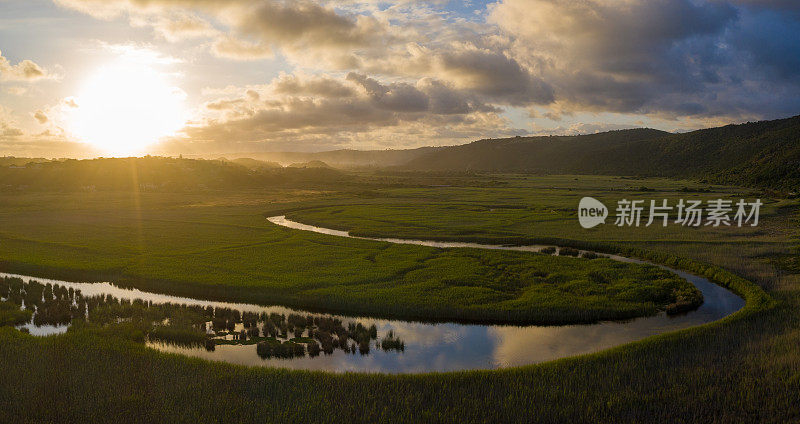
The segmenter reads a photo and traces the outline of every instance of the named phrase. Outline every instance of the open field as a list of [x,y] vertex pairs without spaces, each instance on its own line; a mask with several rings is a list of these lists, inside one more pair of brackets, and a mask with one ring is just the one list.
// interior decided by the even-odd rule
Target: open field
[[[764,287],[774,287],[786,278],[786,272],[776,272],[772,265],[779,261],[789,266],[795,251],[791,243],[797,239],[796,230],[798,201],[794,199],[772,198],[769,193],[753,189],[702,184],[695,182],[659,178],[635,179],[627,177],[498,175],[489,174],[482,183],[494,182],[492,188],[461,185],[454,179],[446,180],[447,186],[403,188],[382,191],[382,198],[344,202],[328,207],[288,211],[287,216],[306,223],[344,230],[360,235],[457,240],[475,240],[516,243],[585,241],[625,247],[651,248],[729,268],[755,279]],[[757,227],[687,227],[671,224],[665,228],[658,225],[634,227],[613,225],[614,208],[618,200],[668,200],[672,206],[681,198],[707,201],[719,198],[735,200],[761,198],[765,203],[761,211],[761,220]],[[577,221],[577,203],[584,196],[592,196],[609,206],[609,217],[606,224],[589,230],[581,228]]]
[[[741,312],[718,323],[657,337],[597,354],[509,370],[404,376],[314,373],[237,367],[163,354],[144,348],[121,329],[75,328],[65,335],[41,340],[7,328],[0,329],[0,363],[4,363],[0,395],[0,410],[10,422],[18,419],[86,421],[86,411],[113,411],[94,418],[112,421],[214,420],[220,417],[243,421],[399,422],[463,421],[492,422],[791,421],[800,419],[796,393],[800,392],[800,320],[796,253],[797,202],[769,198],[759,228],[659,228],[581,230],[574,212],[581,196],[592,195],[610,204],[617,199],[752,197],[763,194],[730,187],[713,187],[710,192],[684,192],[683,187],[708,189],[695,183],[606,177],[460,176],[441,176],[444,187],[418,185],[414,176],[385,176],[394,186],[307,192],[280,191],[133,195],[129,193],[34,193],[3,197],[0,248],[7,267],[30,273],[121,276],[136,275],[129,283],[159,285],[170,290],[241,286],[251,290],[266,281],[284,290],[292,286],[272,274],[319,265],[317,272],[297,276],[297,282],[323,278],[341,282],[360,274],[366,279],[388,274],[387,268],[364,267],[364,255],[348,269],[328,270],[315,257],[273,257],[267,254],[295,246],[321,246],[315,252],[346,251],[328,260],[350,262],[356,253],[390,257],[393,265],[425,255],[430,251],[411,246],[386,246],[370,251],[369,242],[271,229],[262,216],[283,213],[302,221],[373,235],[524,242],[548,239],[654,254],[655,260],[676,261],[674,255],[700,262],[678,261],[682,267],[701,266],[746,294],[749,305]],[[245,253],[260,252],[257,263],[245,264],[234,259]],[[459,251],[435,260],[467,260],[468,255]],[[771,301],[739,277],[747,278],[768,291]],[[193,285],[180,285],[174,275],[192,275]],[[249,279],[240,267],[247,265],[257,278]],[[128,214],[119,212],[132,204],[141,206]],[[168,266],[184,255],[195,259]],[[583,265],[601,262],[571,258]],[[710,265],[731,269],[734,277]],[[229,271],[232,279],[218,278]]]

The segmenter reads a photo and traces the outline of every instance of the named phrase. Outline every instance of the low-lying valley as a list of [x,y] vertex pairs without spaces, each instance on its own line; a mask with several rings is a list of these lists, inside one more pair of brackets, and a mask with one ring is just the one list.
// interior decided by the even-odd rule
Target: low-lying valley
[[[429,421],[443,415],[488,422],[618,421],[737,421],[745,417],[782,422],[798,416],[798,295],[797,242],[798,202],[793,191],[774,186],[716,184],[711,175],[685,176],[544,175],[534,172],[307,167],[259,168],[255,162],[149,157],[37,163],[0,168],[9,177],[0,191],[0,273],[0,360],[3,364],[0,405],[10,420],[78,421],[87,410],[146,411],[161,420],[215,417],[215,405],[236,405],[226,417],[239,422],[266,416],[285,421]],[[613,209],[619,201],[741,200],[762,202],[758,225],[682,226],[673,210],[662,225],[615,225],[613,218],[590,230],[578,225],[577,202],[588,195]],[[275,217],[303,225],[306,230],[273,223]],[[131,166],[137,170],[137,183],[129,181]],[[50,402],[56,409],[35,407]]]

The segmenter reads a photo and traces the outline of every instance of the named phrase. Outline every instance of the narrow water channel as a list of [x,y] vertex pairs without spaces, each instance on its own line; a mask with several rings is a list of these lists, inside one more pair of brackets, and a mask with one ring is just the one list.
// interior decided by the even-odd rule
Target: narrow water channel
[[[148,342],[149,346],[159,350],[212,360],[252,366],[265,366],[313,370],[406,373],[503,368],[537,363],[606,349],[658,334],[699,325],[720,319],[742,308],[745,300],[705,278],[659,265],[691,282],[703,293],[704,302],[697,310],[677,316],[669,316],[663,312],[653,316],[624,321],[603,322],[587,325],[539,326],[487,325],[448,323],[427,323],[314,313],[282,307],[201,300],[121,288],[111,283],[79,283],[0,273],[0,276],[16,277],[80,290],[84,296],[106,295],[129,300],[139,299],[156,304],[172,304],[230,309],[253,313],[301,314],[305,316],[329,317],[341,320],[345,326],[350,323],[377,328],[376,344],[368,353],[348,352],[338,349],[329,354],[307,355],[288,358],[258,356],[256,344],[219,344],[211,351],[200,346],[188,347],[159,342]],[[536,252],[547,246],[508,246],[384,238],[364,238],[370,240],[445,248],[461,247]],[[282,216],[267,218],[274,224],[295,229],[351,238],[347,232],[311,226],[291,221]],[[33,334],[44,336],[66,331],[66,326],[37,326],[30,323],[22,325]],[[405,348],[385,350],[377,348],[380,340],[390,334],[402,341]],[[642,263],[648,262],[611,255],[603,255],[615,260]]]

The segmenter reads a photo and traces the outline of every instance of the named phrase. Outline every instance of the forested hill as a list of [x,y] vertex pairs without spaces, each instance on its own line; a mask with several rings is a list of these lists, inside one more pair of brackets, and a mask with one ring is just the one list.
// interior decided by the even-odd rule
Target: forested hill
[[518,171],[565,172],[582,168],[595,162],[596,155],[611,149],[628,146],[638,141],[649,140],[669,135],[669,133],[651,129],[632,129],[606,132],[597,134],[573,136],[518,137],[501,139],[484,139],[469,144],[444,148],[412,160],[405,166],[415,169],[438,170]]
[[623,130],[583,136],[524,137],[477,141],[466,145],[444,148],[421,156],[407,163],[405,167],[418,170],[479,171],[593,174],[704,178],[718,182],[796,191],[800,185],[800,116],[790,118],[705,129],[681,134],[672,134],[650,129]]

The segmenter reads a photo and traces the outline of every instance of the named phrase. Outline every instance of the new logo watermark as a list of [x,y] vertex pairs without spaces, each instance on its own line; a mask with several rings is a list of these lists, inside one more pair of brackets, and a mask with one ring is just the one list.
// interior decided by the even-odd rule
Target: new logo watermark
[[583,197],[579,204],[579,221],[581,226],[588,229],[604,223],[608,215],[608,208],[601,202],[591,197]]
[[[664,227],[670,224],[695,227],[706,226],[758,226],[760,209],[763,204],[760,199],[749,202],[744,199],[739,199],[735,204],[733,200],[721,199],[716,199],[705,201],[679,199],[674,205],[670,204],[668,199],[654,200],[633,200],[621,199],[617,203],[614,225],[619,226],[642,226],[660,225]],[[584,197],[579,201],[578,214],[579,222],[582,227],[589,229],[605,223],[608,213],[608,208],[601,202],[591,197]]]

